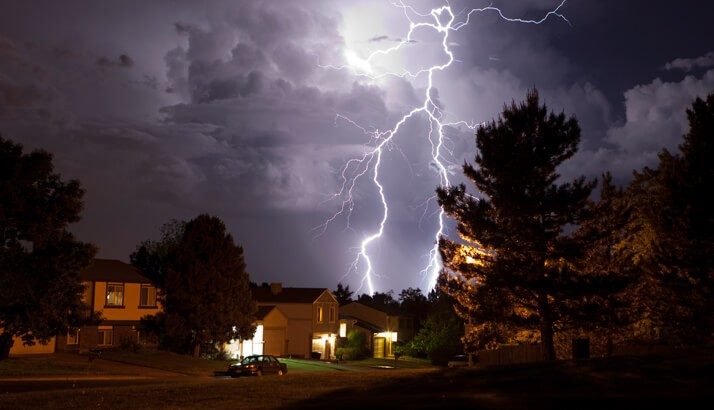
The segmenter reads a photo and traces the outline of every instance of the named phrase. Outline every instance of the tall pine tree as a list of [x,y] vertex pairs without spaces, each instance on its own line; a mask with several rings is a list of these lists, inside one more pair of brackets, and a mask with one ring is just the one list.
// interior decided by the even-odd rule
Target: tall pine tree
[[445,238],[439,244],[446,269],[455,274],[447,277],[447,287],[458,301],[460,314],[469,316],[474,327],[483,327],[484,333],[523,330],[533,330],[542,341],[544,360],[555,359],[554,332],[567,321],[571,302],[582,299],[584,294],[597,290],[577,268],[577,262],[582,254],[582,244],[577,238],[566,233],[567,226],[580,222],[585,213],[594,182],[587,182],[584,177],[568,182],[559,182],[558,166],[575,154],[580,138],[580,129],[576,119],[549,113],[545,105],[540,105],[538,91],[532,90],[527,94],[525,103],[508,105],[497,120],[478,129],[476,137],[478,152],[475,160],[478,168],[466,163],[463,171],[484,197],[480,199],[467,193],[464,185],[437,190],[440,203],[448,214],[456,220],[459,234],[467,246]]

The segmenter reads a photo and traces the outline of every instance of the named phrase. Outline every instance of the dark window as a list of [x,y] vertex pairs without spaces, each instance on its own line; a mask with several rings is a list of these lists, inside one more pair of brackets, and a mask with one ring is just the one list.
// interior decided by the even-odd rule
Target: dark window
[[156,307],[156,287],[149,285],[141,285],[140,292],[140,306],[145,307]]

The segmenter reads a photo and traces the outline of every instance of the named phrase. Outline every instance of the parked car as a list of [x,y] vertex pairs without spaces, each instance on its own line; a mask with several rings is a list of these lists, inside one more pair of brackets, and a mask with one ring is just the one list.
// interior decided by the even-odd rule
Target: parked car
[[227,372],[229,376],[234,377],[254,375],[259,376],[270,374],[285,375],[287,372],[287,364],[279,362],[277,358],[271,355],[253,355],[245,358],[240,362],[229,365]]
[[447,366],[450,368],[460,367],[464,367],[468,366],[468,357],[465,355],[458,355],[454,356],[448,361]]

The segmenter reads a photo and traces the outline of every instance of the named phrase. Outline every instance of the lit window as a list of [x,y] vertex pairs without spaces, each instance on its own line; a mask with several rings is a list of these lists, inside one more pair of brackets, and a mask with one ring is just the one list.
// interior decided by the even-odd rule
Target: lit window
[[123,302],[124,286],[123,284],[109,283],[107,284],[106,299],[106,306],[123,306]]
[[340,323],[339,330],[339,336],[342,338],[346,337],[346,323]]
[[334,323],[336,318],[335,317],[335,308],[334,306],[330,306],[329,313],[329,319],[330,323]]
[[318,323],[323,323],[324,320],[323,315],[323,310],[322,306],[319,306],[318,309]]
[[156,288],[151,285],[141,285],[140,292],[140,306],[145,307],[156,307]]
[[98,330],[98,346],[109,346],[113,345],[113,326],[100,326]]
[[77,345],[79,342],[79,329],[74,329],[76,330],[72,330],[68,331],[66,344],[69,345]]

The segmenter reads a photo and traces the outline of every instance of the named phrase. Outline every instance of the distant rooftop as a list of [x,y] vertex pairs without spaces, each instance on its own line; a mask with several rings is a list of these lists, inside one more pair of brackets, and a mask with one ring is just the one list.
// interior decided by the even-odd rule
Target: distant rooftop
[[327,289],[325,288],[303,288],[283,287],[277,283],[272,283],[269,288],[263,287],[256,287],[251,289],[254,300],[261,303],[312,303],[320,297]]
[[87,267],[80,271],[80,278],[87,281],[119,282],[128,283],[150,283],[149,279],[140,274],[139,270],[131,265],[121,261],[112,259],[93,259]]

